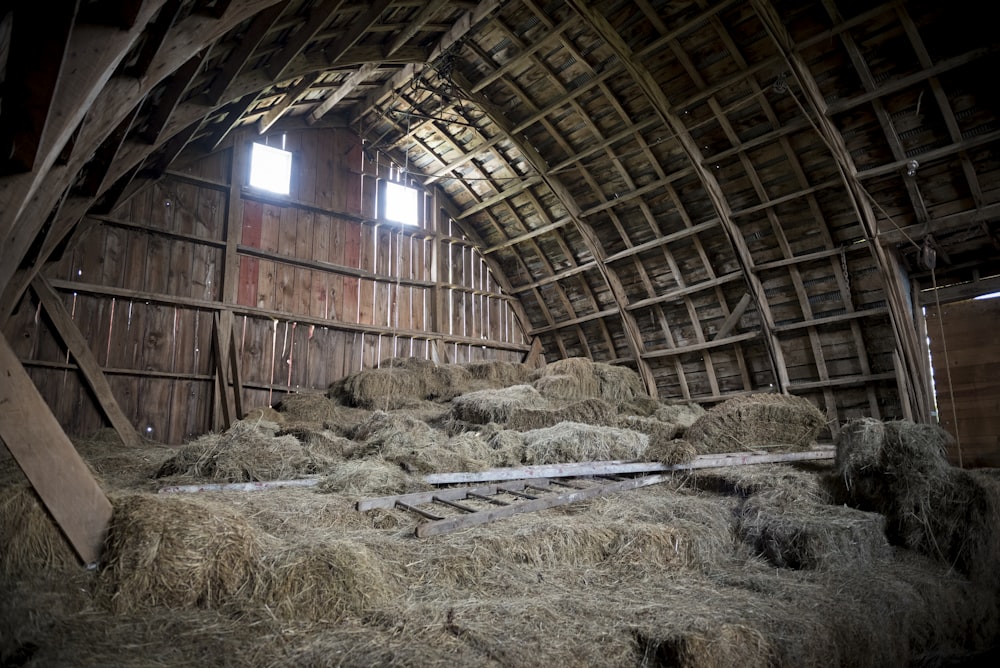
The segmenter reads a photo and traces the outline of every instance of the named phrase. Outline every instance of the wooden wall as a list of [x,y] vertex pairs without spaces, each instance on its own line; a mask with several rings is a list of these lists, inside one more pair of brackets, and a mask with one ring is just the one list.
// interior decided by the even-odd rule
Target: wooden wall
[[[172,171],[106,215],[86,219],[62,258],[46,272],[99,361],[124,412],[143,435],[164,443],[179,443],[219,426],[212,338],[214,317],[222,308],[233,311],[245,406],[274,405],[288,391],[323,391],[332,381],[395,356],[414,356],[452,362],[492,359],[520,360],[529,349],[511,306],[479,253],[439,208],[435,193],[424,194],[422,223],[417,228],[377,220],[376,200],[379,178],[400,177],[396,167],[367,160],[357,137],[343,129],[289,131],[284,145],[294,153],[291,194],[284,198],[245,186],[251,135],[239,135],[232,146],[180,171]],[[38,387],[69,434],[88,434],[105,423],[65,347],[33,294],[28,294],[3,330]]]
[[[941,305],[940,310],[932,304],[926,307],[927,332],[929,336],[940,425],[960,441],[962,463],[965,467],[1000,466],[1000,299],[965,301]],[[958,443],[949,450],[949,459],[955,464],[959,463]]]

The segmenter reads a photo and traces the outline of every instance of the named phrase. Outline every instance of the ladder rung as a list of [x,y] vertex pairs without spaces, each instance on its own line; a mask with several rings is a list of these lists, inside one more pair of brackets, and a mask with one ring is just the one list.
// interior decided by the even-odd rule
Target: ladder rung
[[502,506],[506,506],[511,505],[501,500],[492,497],[472,492],[470,492],[466,495],[469,497],[478,499],[489,503],[495,505]]
[[443,499],[438,497],[434,497],[433,500],[435,503],[439,503],[445,505],[455,508],[464,512],[471,513],[477,512],[477,510],[468,506],[447,499]]
[[538,498],[538,497],[511,489],[503,490],[508,493],[525,499],[534,500]]
[[571,484],[567,482],[556,480],[552,480],[551,483],[555,485],[572,489],[586,489],[578,485]]
[[397,500],[396,506],[404,510],[412,512],[434,521],[441,520],[443,518],[406,503]]

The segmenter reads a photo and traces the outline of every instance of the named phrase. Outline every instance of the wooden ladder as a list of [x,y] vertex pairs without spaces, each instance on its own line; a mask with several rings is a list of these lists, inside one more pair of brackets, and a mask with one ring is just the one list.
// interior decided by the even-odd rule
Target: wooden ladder
[[[573,503],[613,493],[660,483],[670,478],[669,473],[631,478],[625,478],[615,475],[588,477],[536,478],[510,481],[471,487],[444,488],[430,491],[359,500],[355,507],[359,511],[400,508],[428,520],[416,526],[415,535],[420,538],[444,534],[457,530],[488,523],[515,515]],[[419,506],[431,506],[427,510]]]

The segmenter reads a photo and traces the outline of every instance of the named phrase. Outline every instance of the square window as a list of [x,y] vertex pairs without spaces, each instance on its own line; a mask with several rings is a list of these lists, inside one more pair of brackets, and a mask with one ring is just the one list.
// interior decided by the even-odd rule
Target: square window
[[280,194],[289,194],[292,162],[292,153],[288,151],[258,143],[253,143],[252,147],[249,186]]
[[385,182],[383,219],[410,225],[419,225],[419,193],[417,189],[393,182]]

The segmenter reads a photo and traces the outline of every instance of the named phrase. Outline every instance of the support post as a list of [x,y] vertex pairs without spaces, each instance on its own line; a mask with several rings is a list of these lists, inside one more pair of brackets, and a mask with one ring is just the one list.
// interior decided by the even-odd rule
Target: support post
[[0,334],[0,437],[63,532],[83,562],[89,565],[99,561],[112,514],[111,504],[20,363],[5,337]]

